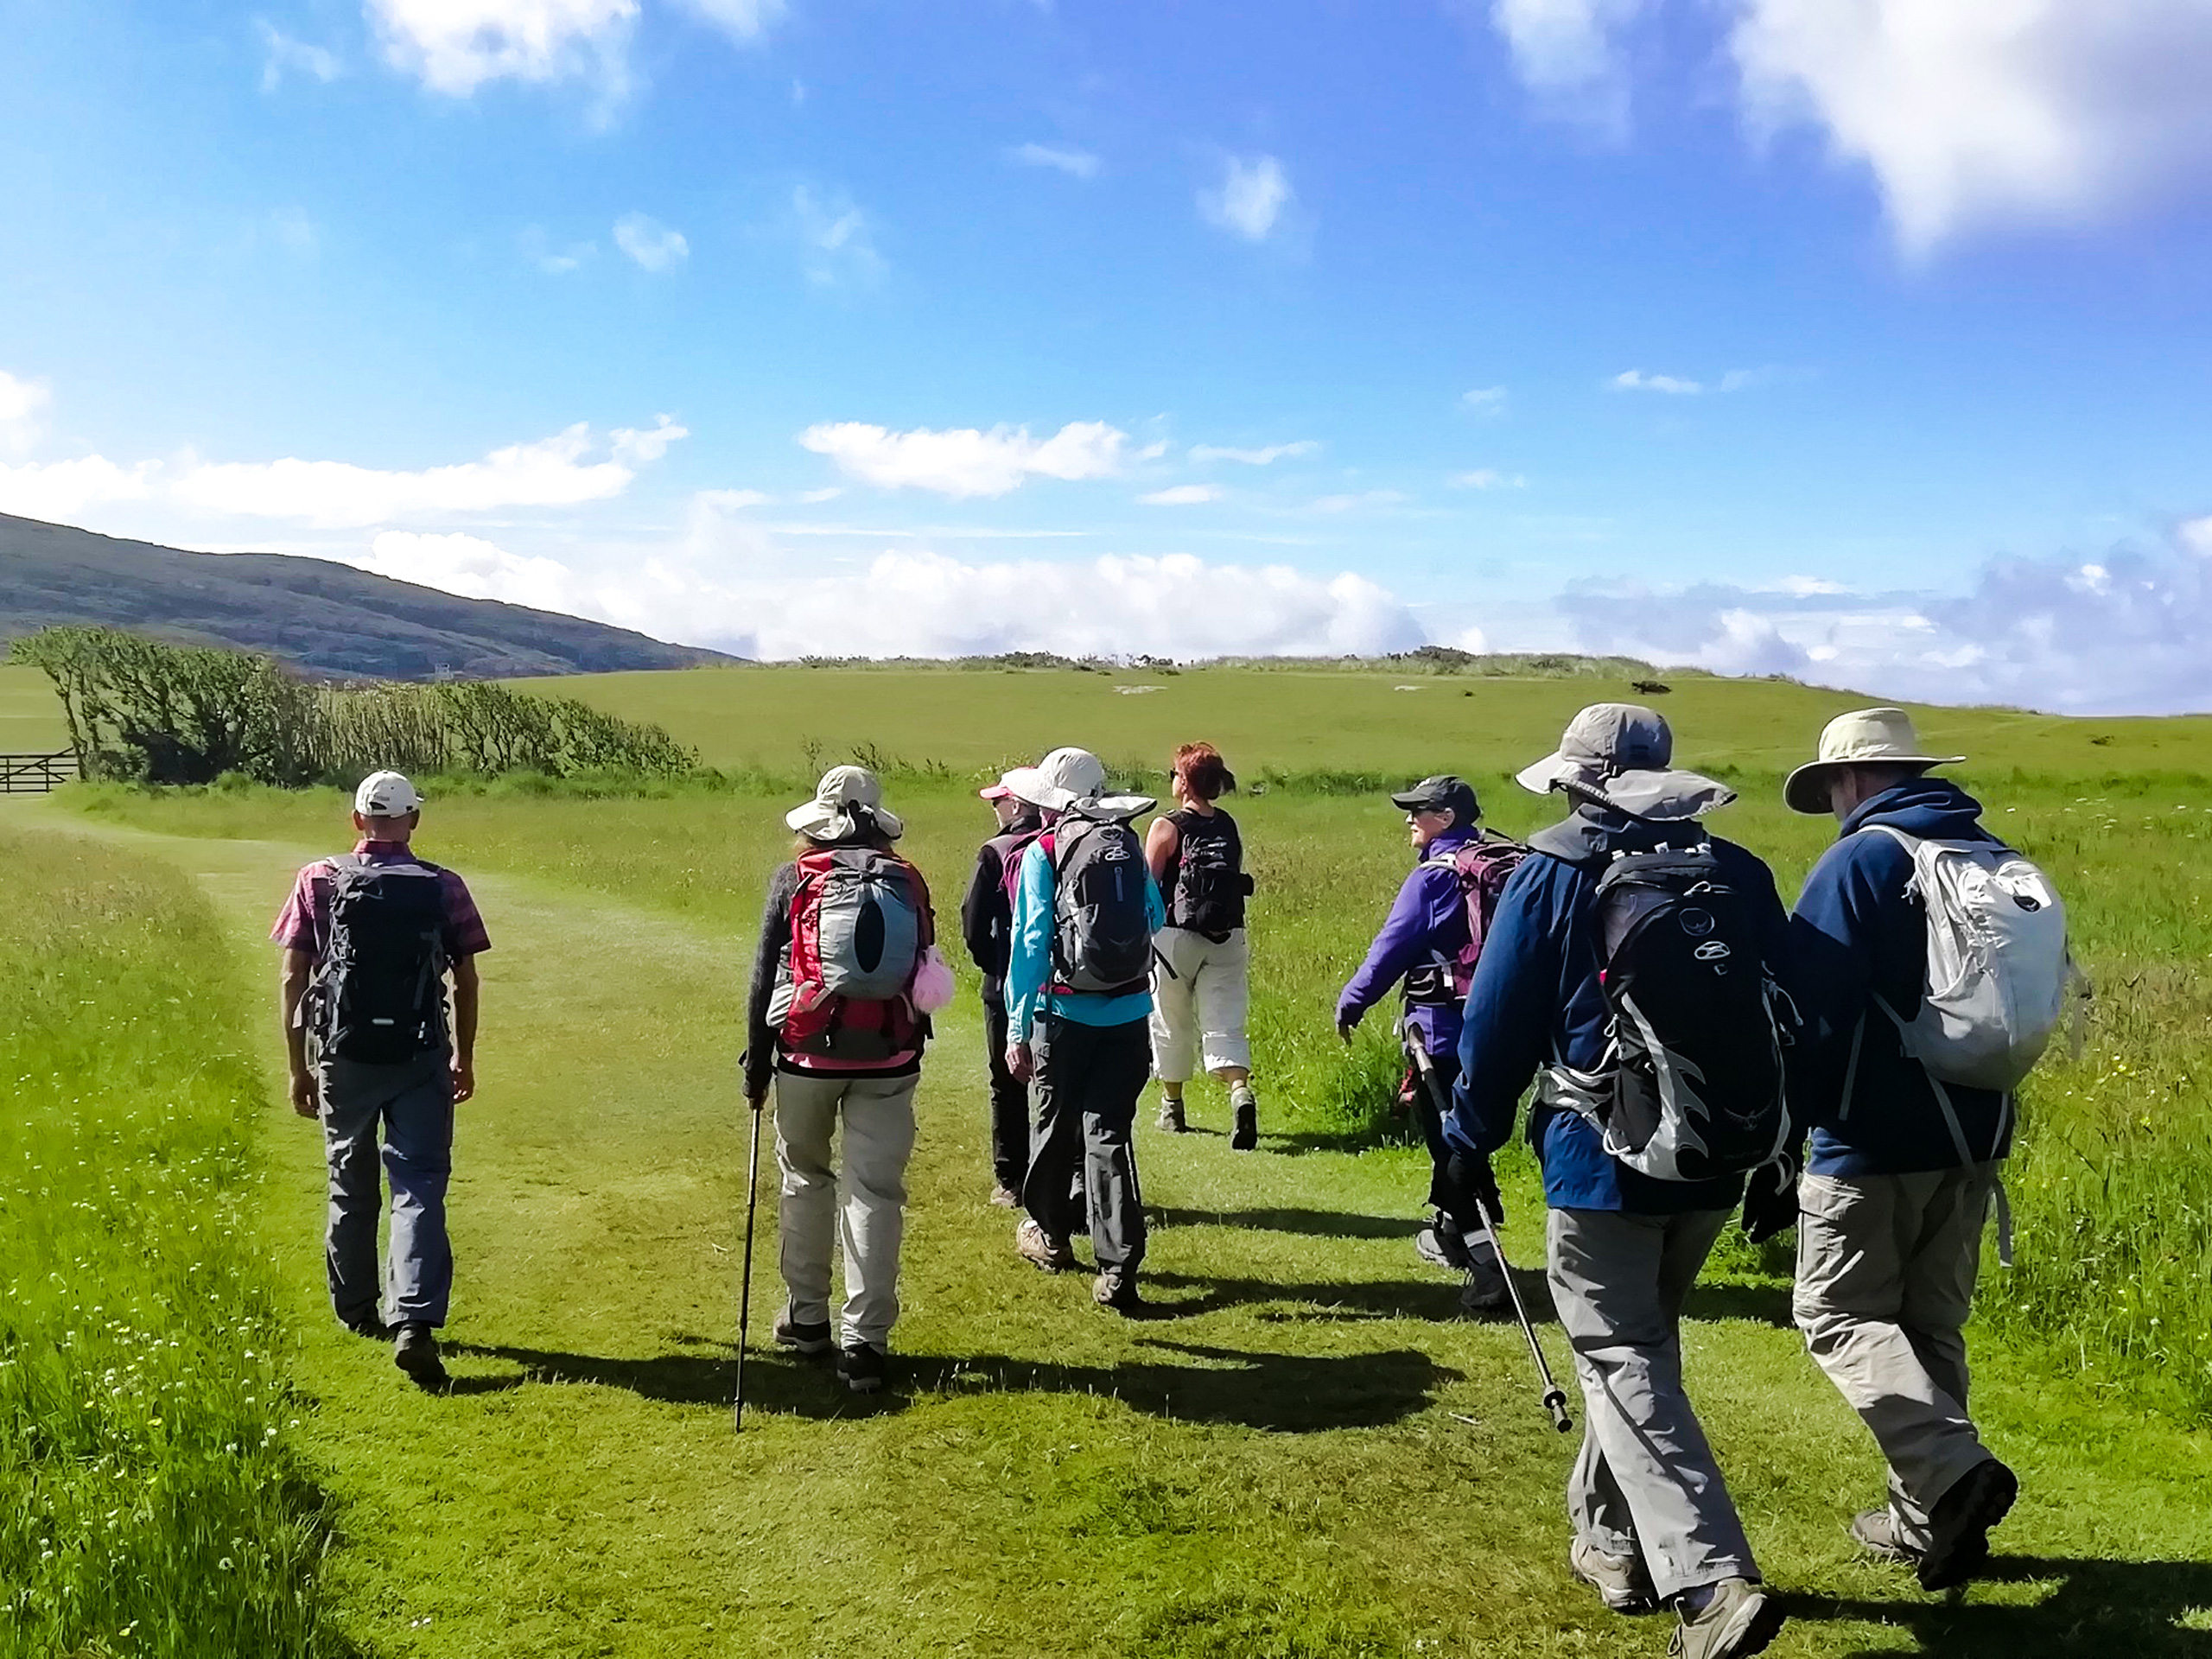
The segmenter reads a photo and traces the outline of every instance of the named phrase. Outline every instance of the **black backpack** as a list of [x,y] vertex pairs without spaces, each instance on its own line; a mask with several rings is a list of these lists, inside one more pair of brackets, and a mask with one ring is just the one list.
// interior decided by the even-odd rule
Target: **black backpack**
[[444,975],[445,903],[439,871],[416,863],[372,863],[357,856],[334,861],[329,911],[330,938],[316,981],[317,1036],[321,1051],[353,1062],[395,1065],[442,1046],[445,1039]]
[[1053,831],[1052,855],[1056,879],[1052,956],[1056,986],[1076,993],[1122,994],[1148,987],[1153,946],[1146,892],[1151,878],[1138,837],[1127,823],[1062,818]]
[[1732,885],[1710,844],[1619,855],[1599,880],[1591,919],[1601,983],[1611,1014],[1607,1059],[1597,1076],[1551,1068],[1554,1099],[1583,1112],[1602,1131],[1606,1152],[1630,1167],[1662,1180],[1694,1181],[1745,1173],[1773,1159],[1787,1136],[1783,1049],[1794,1022],[1786,996],[1768,976],[1753,897]]
[[1245,925],[1245,899],[1253,890],[1252,879],[1243,872],[1241,836],[1234,820],[1224,811],[1208,816],[1184,810],[1168,817],[1178,830],[1179,849],[1168,924],[1219,942]]

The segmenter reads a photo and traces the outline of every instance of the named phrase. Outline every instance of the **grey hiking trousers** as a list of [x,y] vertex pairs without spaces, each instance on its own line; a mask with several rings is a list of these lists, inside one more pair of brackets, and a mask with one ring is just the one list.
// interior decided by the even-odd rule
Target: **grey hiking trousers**
[[1609,1554],[1643,1559],[1660,1599],[1732,1578],[1759,1578],[1738,1515],[1682,1383],[1678,1327],[1682,1302],[1732,1211],[1703,1211],[1660,1216],[1583,1210],[1552,1210],[1548,1218],[1550,1282],[1559,1316],[1573,1351],[1586,1410],[1585,1439],[1567,1483],[1567,1508],[1577,1535]]
[[1890,1469],[1890,1506],[1905,1541],[1925,1548],[1931,1509],[1961,1477],[1990,1457],[1967,1414],[1968,1377],[1964,1336],[1980,1263],[1980,1242],[1999,1165],[1986,1162],[1947,1170],[1903,1174],[1802,1178],[1794,1314],[1814,1358],[1872,1431]]
[[1022,1196],[1027,1211],[1049,1236],[1065,1239],[1086,1219],[1099,1270],[1135,1271],[1146,1252],[1147,1233],[1132,1132],[1137,1100],[1151,1076],[1150,1034],[1146,1019],[1099,1027],[1051,1014],[1038,1023],[1031,1046],[1035,1070],[1036,1119]]
[[[325,1054],[316,1058],[315,1074],[328,1170],[327,1274],[333,1308],[340,1319],[354,1325],[376,1320],[442,1325],[447,1317],[454,1271],[445,1214],[454,1119],[449,1055],[441,1048],[396,1064],[367,1064]],[[376,1249],[384,1196],[379,1179],[379,1159],[391,1193],[388,1262],[380,1266]]]

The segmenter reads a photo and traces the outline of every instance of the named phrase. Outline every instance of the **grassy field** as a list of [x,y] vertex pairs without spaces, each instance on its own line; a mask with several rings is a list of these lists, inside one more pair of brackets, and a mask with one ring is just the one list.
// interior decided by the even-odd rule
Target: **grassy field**
[[[454,1213],[461,1267],[452,1397],[408,1392],[379,1352],[334,1330],[321,1300],[320,1159],[313,1132],[270,1102],[254,1117],[285,1376],[304,1408],[273,1443],[328,1490],[344,1535],[322,1583],[344,1638],[377,1654],[1569,1655],[1657,1652],[1665,1622],[1611,1619],[1567,1578],[1559,1491],[1570,1449],[1543,1425],[1512,1330],[1452,1319],[1454,1287],[1412,1257],[1421,1166],[1380,1099],[1391,1055],[1379,1032],[1347,1053],[1327,1032],[1329,1002],[1405,865],[1397,817],[1375,799],[1281,785],[1238,804],[1260,880],[1255,1027],[1267,1138],[1257,1158],[1229,1155],[1217,1093],[1194,1096],[1201,1135],[1141,1139],[1159,1319],[1126,1326],[1012,1257],[1007,1216],[991,1208],[973,1002],[949,1020],[925,1081],[902,1324],[903,1383],[879,1409],[856,1408],[815,1367],[770,1356],[753,1372],[761,1410],[733,1440],[725,1405],[745,1128],[732,1084],[735,1009],[761,882],[783,849],[779,795],[696,790],[647,799],[435,791],[425,849],[471,872],[492,926],[482,1097],[464,1109]],[[1792,1597],[1783,1655],[2192,1653],[2212,1648],[2208,1193],[2205,822],[2190,731],[2171,721],[2074,725],[1956,712],[1936,730],[1978,757],[1967,779],[2069,892],[2099,998],[2088,1048],[2037,1078],[2015,1176],[2023,1265],[1989,1281],[1978,1341],[1978,1414],[2027,1483],[1995,1580],[1947,1602],[1853,1557],[1840,1522],[1879,1491],[1874,1453],[1789,1329],[1778,1263],[1732,1245],[1700,1287],[1686,1341],[1693,1382],[1769,1575]],[[926,779],[1044,746],[1096,676],[676,674],[658,712],[634,682],[563,682],[629,714],[665,718],[722,762],[798,772],[799,737],[747,739],[839,682],[879,687],[914,851],[949,907],[985,818],[965,779]],[[1542,750],[1588,688],[1535,682],[1361,693],[1326,674],[1223,678],[1190,728],[1154,693],[1110,705],[1134,734],[1106,753],[1155,766],[1170,735],[1250,733],[1230,755],[1243,772],[1466,771],[1505,828],[1531,828],[1548,810],[1499,776]],[[338,833],[340,797],[217,791],[160,798],[114,790],[10,813],[28,831],[98,841],[196,875],[243,962],[269,973],[263,937],[293,867]],[[1690,762],[1725,754],[1748,799],[1721,826],[1772,857],[1789,889],[1826,836],[1772,805],[1777,772],[1838,700],[1791,688],[1688,684],[1669,704]],[[1540,1223],[1532,1166],[1508,1160],[1509,1249],[1533,1262]],[[232,995],[223,1040],[274,1065],[275,1032]],[[1429,738],[1389,711],[1442,693],[1459,705]],[[1336,704],[1346,722],[1325,743],[1293,716]],[[910,702],[927,683],[962,694],[925,723]],[[732,688],[724,708],[671,712],[700,684]]]

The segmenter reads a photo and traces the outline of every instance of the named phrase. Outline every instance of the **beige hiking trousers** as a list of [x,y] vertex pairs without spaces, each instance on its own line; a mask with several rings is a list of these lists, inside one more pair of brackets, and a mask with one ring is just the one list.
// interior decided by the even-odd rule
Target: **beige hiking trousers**
[[1154,935],[1156,956],[1152,976],[1154,1003],[1150,1028],[1155,1075],[1163,1082],[1183,1083],[1196,1074],[1200,1060],[1208,1074],[1227,1068],[1250,1069],[1250,1052],[1246,1029],[1249,1005],[1249,953],[1245,931],[1232,930],[1226,940],[1217,942],[1190,930],[1167,926]]
[[1946,1170],[1902,1174],[1802,1178],[1794,1314],[1813,1357],[1871,1430],[1890,1467],[1890,1506],[1907,1541],[1925,1547],[1934,1504],[1968,1471],[1990,1457],[1967,1414],[1968,1376],[1964,1335],[1979,1268],[1981,1238],[1999,1166],[1985,1162]]
[[[900,1309],[897,1286],[906,1191],[904,1176],[917,1137],[913,1102],[918,1075],[884,1077],[859,1074],[810,1077],[781,1071],[776,1074],[775,1148],[780,1173],[779,1264],[796,1324],[828,1321],[833,1234],[842,1250],[845,1290],[840,1342],[884,1348]],[[842,1171],[832,1162],[832,1140],[842,1123]]]

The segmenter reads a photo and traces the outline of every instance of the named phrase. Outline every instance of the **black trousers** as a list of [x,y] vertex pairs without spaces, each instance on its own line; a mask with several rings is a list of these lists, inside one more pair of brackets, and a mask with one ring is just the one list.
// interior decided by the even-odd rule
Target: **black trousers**
[[1095,1255],[1101,1270],[1135,1271],[1145,1254],[1147,1234],[1132,1133],[1137,1101],[1151,1074],[1149,1024],[1144,1020],[1096,1027],[1051,1014],[1041,1022],[1031,1049],[1036,1069],[1037,1118],[1023,1194],[1025,1208],[1048,1235],[1065,1238],[1087,1221]]
[[1427,1202],[1431,1207],[1448,1214],[1466,1233],[1479,1230],[1471,1204],[1452,1183],[1446,1172],[1451,1150],[1443,1135],[1442,1115],[1460,1071],[1457,1050],[1429,1057],[1433,1083],[1425,1087],[1417,1071],[1412,1108],[1433,1160]]
[[992,1160],[997,1183],[1018,1193],[1021,1191],[1028,1164],[1031,1129],[1027,1085],[1007,1072],[1005,1058],[1009,1033],[1008,1016],[1003,1001],[985,996],[982,1002],[989,1077]]

